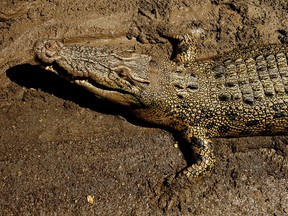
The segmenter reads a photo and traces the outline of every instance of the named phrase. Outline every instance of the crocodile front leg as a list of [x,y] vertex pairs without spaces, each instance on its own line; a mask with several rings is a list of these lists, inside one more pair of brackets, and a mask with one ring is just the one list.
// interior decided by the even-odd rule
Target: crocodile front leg
[[195,44],[195,39],[196,38],[189,34],[178,34],[174,35],[170,35],[171,38],[178,40],[178,42],[176,50],[176,55],[174,61],[184,64],[188,65],[195,61],[195,58],[197,54],[197,50]]
[[214,165],[215,161],[215,157],[214,155],[212,143],[210,139],[205,136],[205,130],[200,129],[202,128],[197,128],[196,131],[192,129],[188,129],[186,134],[185,135],[187,140],[192,144],[192,148],[194,153],[197,160],[197,162],[187,167],[183,170],[183,174],[184,174],[188,177],[195,177],[203,175],[209,173]]

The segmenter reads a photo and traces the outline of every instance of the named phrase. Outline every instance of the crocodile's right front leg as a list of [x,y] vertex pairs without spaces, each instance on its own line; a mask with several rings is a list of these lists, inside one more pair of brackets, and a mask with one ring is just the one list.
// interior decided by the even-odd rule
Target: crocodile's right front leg
[[191,165],[191,166],[186,167],[182,172],[188,177],[193,176],[191,177],[195,177],[203,175],[209,173],[214,165],[215,161],[215,157],[214,155],[212,143],[210,139],[206,137],[205,132],[205,131],[200,128],[195,129],[189,129],[187,130],[185,135],[187,140],[192,144],[192,148],[194,152],[195,156],[196,160],[197,159],[196,163]]

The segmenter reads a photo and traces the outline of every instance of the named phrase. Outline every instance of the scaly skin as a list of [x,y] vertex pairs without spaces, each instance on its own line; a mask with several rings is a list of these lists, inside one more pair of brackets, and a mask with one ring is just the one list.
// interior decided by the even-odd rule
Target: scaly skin
[[259,135],[285,134],[288,127],[288,72],[287,59],[288,47],[274,45],[253,49],[236,50],[219,57],[215,57],[205,60],[195,60],[196,50],[193,44],[193,38],[188,35],[181,35],[173,37],[179,41],[175,60],[173,61],[130,52],[116,53],[108,50],[75,45],[67,46],[55,40],[38,41],[34,48],[37,60],[48,69],[79,85],[101,97],[128,107],[136,116],[149,122],[171,128],[179,132],[191,144],[198,162],[184,169],[183,173],[188,176],[198,176],[209,172],[215,162],[212,146],[210,139],[217,137],[233,137]]

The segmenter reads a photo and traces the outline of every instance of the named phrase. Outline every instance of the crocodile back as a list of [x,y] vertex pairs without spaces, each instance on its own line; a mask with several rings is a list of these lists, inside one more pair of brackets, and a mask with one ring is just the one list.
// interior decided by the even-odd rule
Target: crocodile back
[[274,98],[282,98],[283,96],[287,96],[288,90],[288,73],[287,58],[288,48],[273,45],[268,47],[255,49],[256,50],[249,49],[238,52],[233,52],[218,59],[213,59],[209,73],[211,81],[211,92],[219,92],[218,98],[222,101],[242,101],[247,104],[253,105],[256,101],[270,100]]
[[240,51],[234,51],[219,58],[212,59],[207,66],[209,70],[205,70],[207,74],[210,88],[209,89],[211,101],[216,101],[219,108],[222,116],[220,121],[222,130],[216,129],[221,137],[226,130],[229,135],[229,127],[235,127],[234,132],[230,131],[231,135],[272,134],[282,133],[287,131],[288,123],[288,111],[287,107],[288,99],[288,71],[287,58],[288,48],[283,46],[271,45],[271,46],[254,49],[248,49]]
[[[174,75],[173,80],[176,91],[179,98],[177,103],[173,104],[172,113],[174,120],[177,119],[176,124],[185,125],[181,128],[189,126],[204,128],[208,137],[231,137],[257,135],[282,134],[287,132],[288,126],[288,70],[287,59],[288,47],[272,45],[263,48],[249,49],[239,51],[235,50],[225,55],[207,60],[200,60],[195,62],[192,67],[193,73],[187,73],[180,75]],[[181,81],[177,82],[177,76],[181,77]],[[189,77],[189,81],[183,81],[185,77]],[[183,85],[179,87],[179,82]],[[184,94],[188,92],[188,96]]]

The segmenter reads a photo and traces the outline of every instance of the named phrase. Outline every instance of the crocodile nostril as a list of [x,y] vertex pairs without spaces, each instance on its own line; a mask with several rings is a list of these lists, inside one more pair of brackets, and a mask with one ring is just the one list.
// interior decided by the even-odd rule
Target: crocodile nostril
[[45,44],[45,48],[48,50],[53,51],[57,50],[58,45],[57,45],[56,41],[47,41]]

